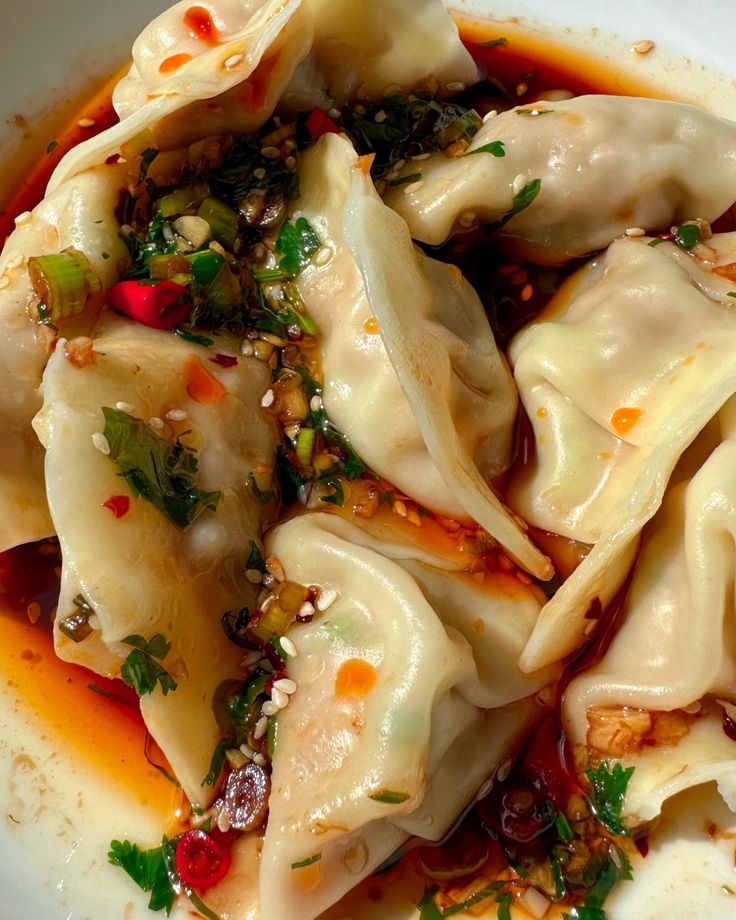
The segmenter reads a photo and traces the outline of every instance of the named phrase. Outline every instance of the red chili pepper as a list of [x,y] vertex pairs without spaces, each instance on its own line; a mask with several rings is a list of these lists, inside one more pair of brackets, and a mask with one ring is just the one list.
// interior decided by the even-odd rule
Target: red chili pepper
[[163,280],[154,284],[137,280],[129,280],[116,283],[107,293],[107,303],[112,309],[129,317],[149,327],[169,330],[184,322],[191,311],[191,305],[181,301],[186,289],[182,286],[170,280]]
[[319,108],[313,108],[306,121],[306,127],[314,140],[328,133],[340,133],[341,129],[332,118]]
[[219,353],[209,359],[212,362],[224,368],[230,368],[238,364],[238,359],[237,357]]
[[178,842],[176,849],[176,866],[182,881],[186,885],[198,891],[202,891],[216,884],[227,874],[231,860],[230,850],[211,836],[198,828],[184,833]]
[[115,495],[110,497],[107,501],[103,503],[103,507],[109,508],[118,519],[123,517],[128,513],[130,506],[130,497],[126,495]]

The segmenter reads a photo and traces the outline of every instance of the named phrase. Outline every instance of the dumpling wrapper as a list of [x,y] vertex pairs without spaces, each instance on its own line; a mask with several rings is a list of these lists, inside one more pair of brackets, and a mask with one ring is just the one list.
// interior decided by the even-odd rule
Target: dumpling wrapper
[[[365,877],[413,833],[434,840],[442,838],[485,779],[518,742],[534,713],[526,694],[542,686],[547,676],[509,686],[504,670],[487,678],[498,686],[497,701],[508,704],[496,710],[480,710],[467,699],[465,687],[481,684],[469,644],[452,625],[444,624],[435,611],[431,585],[425,594],[403,560],[392,561],[383,553],[389,546],[375,543],[355,525],[329,514],[308,514],[277,527],[267,538],[268,551],[278,556],[288,578],[337,592],[335,601],[310,624],[298,625],[290,632],[299,654],[289,661],[289,673],[299,686],[288,707],[278,715],[269,816],[261,859],[260,892],[262,916],[296,920],[312,920]],[[370,669],[365,691],[341,691],[340,670],[357,659]],[[455,615],[471,617],[463,609],[468,587],[456,573],[435,573],[455,585]],[[387,791],[399,793],[400,802],[386,803],[370,797]],[[485,632],[489,653],[494,647],[494,627]],[[514,658],[499,647],[496,654]]]
[[[525,531],[491,488],[476,459],[478,449],[498,436],[506,438],[515,407],[503,360],[498,351],[480,301],[455,268],[429,259],[414,247],[404,221],[382,203],[370,179],[356,161],[345,206],[343,234],[362,277],[369,310],[360,302],[355,310],[356,321],[373,313],[384,346],[432,464],[457,504],[492,535],[523,568],[540,578],[552,577],[550,561],[529,540]],[[377,438],[385,429],[384,417],[396,412],[396,407],[381,397],[378,414]],[[421,473],[413,472],[415,486],[407,486],[407,494],[415,496]],[[383,362],[379,343],[368,345]],[[472,418],[479,408],[484,412],[481,418]],[[435,508],[435,501],[429,496],[428,507]]]
[[[621,707],[649,711],[687,710],[707,696],[736,702],[736,660],[734,579],[736,574],[736,405],[732,398],[719,415],[722,440],[703,464],[688,473],[681,467],[694,465],[688,456],[675,473],[679,481],[668,489],[663,505],[642,536],[642,543],[623,611],[622,624],[601,661],[572,681],[565,693],[564,708],[567,729],[574,743],[586,744],[589,710],[595,707]],[[645,822],[657,816],[664,800],[691,786],[716,780],[729,807],[736,811],[736,743],[724,733],[720,711],[697,718],[687,735],[674,746],[644,748],[623,758],[624,765],[635,765],[626,800],[625,812]]]
[[[631,564],[639,532],[660,505],[669,477],[683,452],[736,389],[736,305],[729,295],[734,283],[703,262],[666,242],[653,247],[646,238],[615,241],[604,255],[569,281],[543,314],[516,336],[508,350],[519,392],[534,433],[534,455],[527,467],[512,475],[507,492],[508,503],[532,525],[595,546],[544,609],[522,659],[522,666],[532,671],[571,652],[582,639],[586,625],[585,614],[596,597],[605,605],[617,591]],[[736,236],[729,234],[710,240],[720,262],[731,258]]]
[[[122,166],[100,166],[81,175],[72,183],[65,184],[41,203],[20,223],[9,237],[0,257],[0,278],[8,278],[8,284],[0,290],[0,423],[3,433],[0,455],[0,552],[21,544],[53,535],[54,529],[48,512],[43,473],[43,452],[30,425],[42,402],[40,391],[42,373],[50,352],[52,335],[50,330],[31,320],[29,310],[36,302],[27,268],[27,257],[55,253],[72,246],[85,255],[106,288],[116,280],[119,262],[127,257],[127,251],[119,236],[119,225],[114,215],[120,188],[124,183]],[[95,317],[84,317],[64,326],[74,335],[86,332]]]
[[[259,406],[260,396],[269,383],[269,369],[260,361],[240,357],[237,367],[222,369],[207,361],[208,349],[106,313],[95,331],[95,363],[79,370],[67,361],[60,346],[52,356],[44,376],[44,405],[34,424],[45,447],[49,504],[63,553],[62,584],[54,635],[57,655],[107,676],[116,676],[131,647],[120,640],[135,633],[149,640],[159,632],[173,645],[162,665],[176,678],[178,688],[164,696],[160,688],[140,699],[143,718],[193,804],[208,804],[212,789],[201,785],[219,736],[212,708],[213,693],[223,679],[237,677],[242,650],[228,641],[219,622],[224,612],[255,604],[255,590],[243,573],[251,542],[260,540],[266,509],[249,492],[246,481],[255,464],[273,464],[277,434]],[[120,401],[132,405],[136,418],[164,417],[168,409],[185,409],[188,418],[168,425],[159,433],[172,439],[174,427],[184,443],[197,447],[199,487],[223,493],[216,511],[205,510],[187,529],[180,529],[150,502],[130,496],[130,511],[119,519],[103,504],[113,495],[130,495],[116,463],[94,446],[91,436],[104,429],[102,406],[114,407]],[[202,359],[227,392],[217,404],[198,403],[187,394],[184,366],[191,359]],[[80,592],[97,613],[99,629],[79,644],[67,639],[58,627],[60,620],[76,611],[72,600]],[[216,348],[237,355],[237,340],[222,335]]]
[[[471,151],[497,139],[505,144],[505,157],[496,157],[487,153],[449,159],[442,154],[408,164],[403,174],[420,173],[422,186],[400,186],[388,192],[385,200],[405,219],[415,239],[434,245],[442,244],[458,227],[461,216],[473,213],[482,224],[499,220],[512,206],[515,178],[541,179],[541,191],[531,205],[509,221],[500,234],[515,256],[544,264],[557,264],[605,247],[632,226],[656,231],[691,218],[716,219],[736,201],[736,125],[687,104],[632,97],[596,95],[530,105],[505,112],[487,121],[472,141]],[[544,114],[518,115],[519,110]]]

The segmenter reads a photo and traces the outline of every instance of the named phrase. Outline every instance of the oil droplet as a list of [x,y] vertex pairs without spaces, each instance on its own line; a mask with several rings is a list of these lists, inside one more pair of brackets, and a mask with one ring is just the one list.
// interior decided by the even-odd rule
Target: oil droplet
[[536,414],[538,418],[542,419],[547,417],[548,415],[548,411],[545,407],[541,407],[536,410]]
[[365,320],[363,325],[364,331],[369,335],[375,335],[379,334],[379,326],[376,317],[372,316]]
[[644,411],[640,408],[622,407],[614,411],[611,417],[611,425],[614,431],[619,435],[623,435],[632,429],[638,423]]
[[167,58],[159,65],[159,73],[166,74],[174,72],[189,61],[192,60],[192,55],[184,53],[180,53]]

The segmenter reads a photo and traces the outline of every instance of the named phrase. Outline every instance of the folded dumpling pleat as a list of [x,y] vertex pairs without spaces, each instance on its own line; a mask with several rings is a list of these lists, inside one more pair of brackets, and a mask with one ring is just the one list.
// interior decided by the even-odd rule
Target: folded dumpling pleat
[[529,206],[513,217],[501,231],[507,244],[522,258],[547,264],[559,263],[604,247],[630,227],[668,231],[671,224],[694,218],[712,220],[726,211],[736,199],[735,124],[685,104],[634,97],[596,95],[524,106],[489,118],[473,140],[471,150],[502,140],[505,156],[499,157],[484,153],[455,159],[437,153],[425,162],[412,161],[403,172],[420,174],[422,183],[389,191],[386,200],[407,222],[414,238],[434,245],[442,243],[458,228],[461,215],[467,228],[469,214],[482,223],[498,222],[511,210],[519,179],[541,180],[541,191]]
[[[534,448],[529,462],[512,476],[506,499],[531,525],[595,546],[543,611],[521,663],[531,670],[567,655],[582,640],[586,626],[585,614],[596,597],[605,605],[619,587],[631,563],[640,529],[658,508],[671,473],[686,448],[736,389],[736,314],[730,294],[733,283],[718,273],[718,264],[706,263],[666,242],[652,247],[644,239],[615,241],[604,256],[569,280],[546,311],[514,338],[509,353],[522,401],[532,427]],[[710,239],[719,261],[730,258],[733,235]]]
[[[222,369],[207,360],[208,349],[108,314],[94,332],[95,360],[89,367],[75,367],[64,356],[63,344],[56,349],[44,376],[44,407],[34,423],[45,448],[49,504],[63,553],[62,586],[55,626],[55,644],[59,656],[108,676],[116,676],[133,647],[122,640],[137,635],[148,641],[160,634],[172,646],[161,663],[179,686],[165,695],[161,686],[141,698],[141,709],[148,728],[168,758],[190,801],[199,805],[212,797],[210,788],[201,786],[219,735],[212,702],[215,689],[224,679],[238,676],[242,650],[228,640],[219,623],[224,612],[255,604],[254,589],[243,574],[252,541],[259,541],[268,508],[252,497],[246,482],[255,465],[273,465],[276,435],[258,404],[270,378],[268,368],[257,360],[240,357],[236,367]],[[215,510],[205,509],[188,527],[180,527],[153,504],[132,494],[116,463],[105,452],[103,407],[116,408],[145,422],[153,418],[153,433],[171,443],[178,437],[196,454],[198,488],[221,493]],[[74,600],[80,596],[95,611],[94,631],[80,642],[72,641],[61,628],[62,621],[79,610]],[[199,374],[210,374],[222,389],[219,399],[204,403],[189,395],[187,367],[200,361]],[[232,353],[237,349],[236,339],[218,337],[217,349]],[[129,499],[129,509],[117,517],[115,495]],[[165,418],[173,410],[178,421]]]
[[[445,585],[439,588],[414,569],[402,545],[391,559],[391,542],[375,539],[361,527],[331,514],[308,514],[277,527],[267,539],[267,549],[278,557],[288,578],[316,586],[335,600],[310,623],[296,626],[290,634],[299,654],[289,662],[289,673],[299,686],[289,705],[278,717],[268,824],[261,859],[261,915],[289,920],[312,920],[387,858],[411,833],[436,841],[446,833],[485,779],[517,743],[534,712],[528,697],[551,678],[548,672],[527,679],[516,669],[516,682],[507,680],[531,624],[529,614],[539,603],[533,590],[518,583],[527,596],[518,598],[521,621],[527,624],[509,647],[507,629],[517,607],[512,597],[494,589],[492,578],[486,594],[487,626],[479,628],[468,575],[419,564]],[[495,652],[498,671],[475,665],[481,653],[490,656]],[[475,701],[485,692],[483,702],[500,708],[482,709]]]

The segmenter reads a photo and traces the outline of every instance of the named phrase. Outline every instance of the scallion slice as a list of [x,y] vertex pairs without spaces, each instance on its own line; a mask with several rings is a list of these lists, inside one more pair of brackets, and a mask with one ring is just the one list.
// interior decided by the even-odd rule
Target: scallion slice
[[207,183],[201,182],[175,191],[156,201],[156,209],[166,218],[180,215],[193,208],[197,208],[210,194],[210,188]]
[[88,310],[100,310],[104,301],[104,293],[102,283],[84,253],[71,247],[59,253],[29,258],[28,263],[30,278],[34,292],[44,306],[47,319],[54,323],[80,315]]
[[297,434],[296,451],[297,458],[303,467],[311,466],[316,434],[315,428],[301,428]]
[[214,239],[226,247],[231,249],[235,241],[238,230],[238,217],[234,210],[216,198],[208,197],[202,202],[197,211],[197,216],[206,220],[210,227]]

